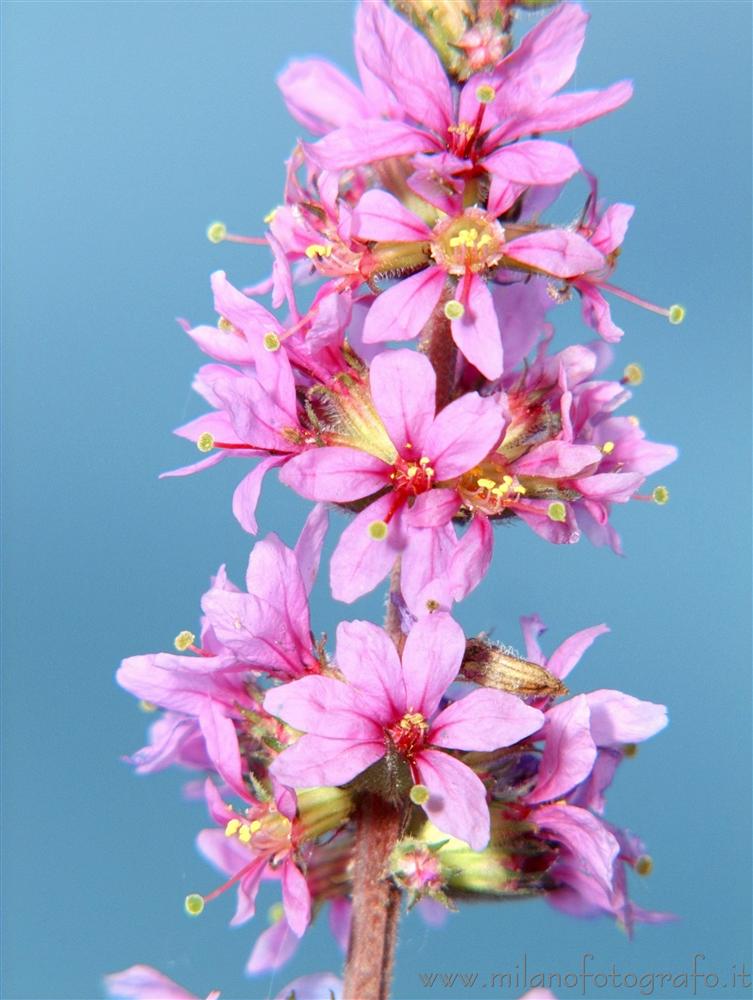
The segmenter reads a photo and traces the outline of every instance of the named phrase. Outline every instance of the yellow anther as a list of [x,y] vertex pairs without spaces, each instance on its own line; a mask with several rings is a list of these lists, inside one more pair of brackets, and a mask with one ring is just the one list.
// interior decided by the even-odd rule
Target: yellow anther
[[477,483],[478,487],[489,490],[493,489],[496,485],[494,481],[486,478],[478,478]]
[[645,876],[650,875],[653,870],[654,865],[653,860],[649,855],[643,855],[636,860],[635,866],[635,870],[638,875]]
[[242,824],[239,828],[237,832],[238,839],[242,842],[241,843],[247,844],[251,841],[252,833],[250,826],[246,824]]
[[477,244],[477,248],[480,249],[489,244],[493,242],[490,233],[484,233],[478,241]]
[[521,483],[516,483],[514,486],[514,492],[515,492],[521,495],[525,495],[527,493],[527,489]]
[[556,522],[562,522],[566,521],[567,511],[565,504],[559,501],[550,502],[547,512],[549,519]]
[[635,427],[640,427],[640,421],[638,417],[634,415],[632,415],[627,418],[630,424]]
[[264,335],[263,342],[264,349],[270,352],[274,352],[280,349],[281,343],[279,336],[273,331],[269,331]]
[[614,451],[615,445],[614,441],[605,441],[601,448],[602,453],[606,455],[610,454]]
[[418,474],[419,470],[418,466],[412,464],[407,470],[407,477],[410,479],[414,478]]
[[199,451],[203,453],[211,451],[214,446],[214,438],[212,434],[208,432],[203,432],[198,438],[196,443]]
[[486,84],[482,84],[477,87],[475,94],[476,98],[480,103],[485,104],[491,103],[496,98],[496,92],[493,86]]
[[659,506],[667,504],[670,498],[669,490],[664,486],[661,485],[654,488],[652,492],[652,500]]
[[227,837],[231,837],[235,835],[238,831],[241,825],[240,820],[233,818],[227,824],[225,828],[225,834]]
[[430,797],[430,793],[427,787],[421,784],[417,784],[412,786],[409,793],[409,797],[412,802],[417,805],[422,805],[426,803]]
[[310,244],[305,251],[305,255],[312,260],[317,257],[329,257],[332,252],[332,247],[330,246],[319,244]]
[[219,330],[226,333],[234,332],[234,325],[224,316],[219,318],[217,325]]
[[465,309],[462,303],[454,299],[450,299],[446,304],[444,308],[444,314],[447,319],[452,320],[461,319],[465,312]]
[[180,652],[183,652],[195,643],[195,635],[191,632],[187,630],[183,630],[174,638],[174,648]]
[[184,903],[184,906],[187,913],[192,916],[197,916],[202,913],[205,905],[203,897],[198,894],[193,893],[186,896]]
[[145,713],[152,713],[156,711],[158,706],[151,702],[146,700],[141,700],[138,702],[138,706],[141,711]]
[[421,713],[408,713],[401,719],[399,725],[401,729],[408,730],[417,727],[424,728],[428,728],[425,718]]
[[677,303],[669,307],[668,316],[669,322],[674,325],[677,325],[683,322],[685,315],[685,308]]
[[277,206],[265,215],[263,219],[264,223],[269,224],[273,221],[278,211]]
[[631,385],[636,386],[641,384],[644,379],[644,372],[640,365],[636,363],[630,363],[625,367],[623,375],[626,382]]
[[221,242],[225,239],[227,232],[225,224],[221,222],[213,222],[207,229],[207,237],[210,242],[217,244]]
[[430,459],[426,456],[422,456],[419,461],[420,466],[425,466],[429,464]]
[[388,525],[382,520],[375,520],[368,525],[368,533],[373,540],[381,541],[385,539],[388,533]]
[[279,922],[284,915],[284,905],[280,902],[276,902],[268,909],[268,920],[270,924],[275,924]]
[[433,598],[426,599],[425,605],[426,609],[430,614],[440,609],[440,604],[437,600]]
[[633,743],[629,743],[622,746],[623,755],[627,758],[634,758],[638,752],[638,748],[637,744]]
[[249,824],[249,828],[252,834],[258,832],[261,828],[262,824],[258,819],[253,821]]

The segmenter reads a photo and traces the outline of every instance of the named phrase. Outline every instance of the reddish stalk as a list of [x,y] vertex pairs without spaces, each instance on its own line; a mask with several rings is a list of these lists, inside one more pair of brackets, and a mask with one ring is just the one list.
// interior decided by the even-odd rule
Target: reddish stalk
[[[353,908],[349,945],[344,975],[344,1000],[388,1000],[393,970],[401,901],[400,891],[389,876],[389,858],[400,836],[403,817],[403,808],[371,793],[362,793],[357,805],[355,817],[356,827],[353,861],[352,896]],[[401,653],[403,641],[398,610],[392,600],[392,593],[399,593],[400,567],[398,559],[392,572],[385,616],[385,628]]]
[[455,379],[457,349],[452,338],[450,321],[443,312],[448,298],[443,295],[422,332],[420,344],[420,348],[428,357],[435,371],[437,379],[436,402],[438,412],[451,401],[451,394]]

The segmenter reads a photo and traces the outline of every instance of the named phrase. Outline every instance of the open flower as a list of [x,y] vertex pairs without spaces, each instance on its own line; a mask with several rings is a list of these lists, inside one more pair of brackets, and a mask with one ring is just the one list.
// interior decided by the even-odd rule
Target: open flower
[[461,500],[452,482],[486,456],[501,436],[503,417],[494,400],[470,392],[436,413],[436,376],[428,358],[407,349],[379,354],[372,363],[369,376],[370,412],[351,412],[349,419],[362,433],[351,438],[356,446],[328,445],[311,447],[288,462],[280,477],[285,483],[309,499],[345,503],[374,498],[343,533],[332,560],[332,586],[334,597],[350,602],[373,588],[390,570],[397,556],[403,552],[405,573],[414,573],[411,537],[414,530],[443,529],[457,511]]
[[409,770],[409,781],[424,788],[417,797],[429,817],[440,830],[467,842],[474,850],[482,850],[489,841],[489,813],[484,785],[473,771],[447,750],[488,751],[514,744],[539,729],[544,716],[515,697],[496,690],[478,690],[438,712],[443,695],[457,676],[465,648],[465,637],[460,627],[447,614],[439,613],[414,625],[407,638],[401,658],[386,631],[366,621],[343,623],[338,627],[336,662],[346,681],[328,677],[310,677],[273,689],[265,695],[265,709],[304,733],[294,745],[283,751],[271,766],[271,773],[289,788],[342,785],[387,756],[395,767]]

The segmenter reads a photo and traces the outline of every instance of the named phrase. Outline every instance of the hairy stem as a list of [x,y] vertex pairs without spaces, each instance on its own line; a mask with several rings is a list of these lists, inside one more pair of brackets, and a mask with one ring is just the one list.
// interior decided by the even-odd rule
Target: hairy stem
[[[401,805],[390,802],[378,795],[368,792],[361,794],[356,809],[355,820],[356,826],[353,862],[352,895],[353,909],[349,945],[344,976],[344,1000],[388,1000],[393,969],[401,900],[400,891],[389,876],[389,858],[400,836],[404,811]],[[401,653],[404,638],[400,626],[399,610],[391,597],[400,590],[400,564],[398,559],[391,575],[385,617],[385,629]]]
[[457,356],[457,349],[452,338],[450,320],[444,315],[444,309],[447,299],[443,294],[421,334],[420,348],[428,357],[435,371],[437,379],[436,400],[437,412],[450,403],[455,376]]

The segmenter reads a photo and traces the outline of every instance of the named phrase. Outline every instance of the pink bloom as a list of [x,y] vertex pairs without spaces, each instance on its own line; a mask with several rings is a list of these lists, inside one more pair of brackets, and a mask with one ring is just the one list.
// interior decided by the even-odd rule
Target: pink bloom
[[484,278],[501,266],[520,265],[563,279],[604,267],[604,257],[583,236],[566,229],[544,229],[519,235],[509,240],[494,211],[467,208],[445,218],[432,228],[385,191],[369,190],[362,196],[354,211],[353,234],[362,239],[397,244],[401,242],[427,244],[435,264],[401,281],[379,295],[369,312],[364,329],[364,340],[368,342],[412,339],[419,335],[436,308],[448,285],[448,278],[458,286],[453,292],[454,302],[446,307],[454,341],[467,360],[489,379],[494,380],[503,373],[503,360],[500,330],[491,293]]
[[359,416],[359,424],[366,428],[359,447],[336,445],[310,448],[286,464],[281,479],[308,499],[345,503],[378,496],[343,533],[332,560],[331,575],[334,597],[350,602],[375,586],[390,570],[398,554],[403,553],[406,573],[415,571],[411,542],[417,529],[440,531],[458,510],[459,498],[452,481],[479,461],[499,439],[503,419],[494,401],[470,392],[435,414],[436,377],[429,360],[414,351],[402,350],[380,354],[371,364],[369,383],[374,412]]
[[359,9],[359,59],[382,89],[377,116],[364,120],[355,101],[337,129],[307,150],[314,161],[327,170],[341,170],[387,158],[423,154],[426,168],[446,178],[483,168],[493,174],[492,201],[494,214],[500,214],[529,184],[557,184],[577,170],[577,162],[567,147],[537,139],[506,146],[525,135],[570,129],[615,109],[628,101],[633,88],[625,81],[603,91],[555,95],[572,76],[583,41],[587,16],[577,4],[562,4],[529,33],[516,51],[502,60],[493,72],[476,74],[462,87],[456,109],[452,91],[436,53],[424,37],[382,3],[366,3]]
[[543,716],[515,697],[490,689],[478,690],[437,713],[443,694],[456,678],[465,649],[465,638],[459,626],[445,613],[418,622],[409,633],[401,659],[391,639],[381,628],[366,622],[343,623],[338,627],[336,662],[346,682],[327,677],[311,677],[268,691],[264,708],[305,734],[274,761],[270,772],[284,784],[294,788],[344,784],[388,754],[399,757],[410,770],[412,780],[428,789],[429,796],[423,808],[438,829],[468,842],[474,850],[482,850],[489,840],[489,816],[484,784],[464,763],[442,750],[490,750],[516,743],[540,727]]
[[305,975],[296,979],[285,986],[276,996],[273,1000],[287,1000],[293,994],[297,1000],[342,1000],[344,986],[343,981],[332,973],[324,972]]

